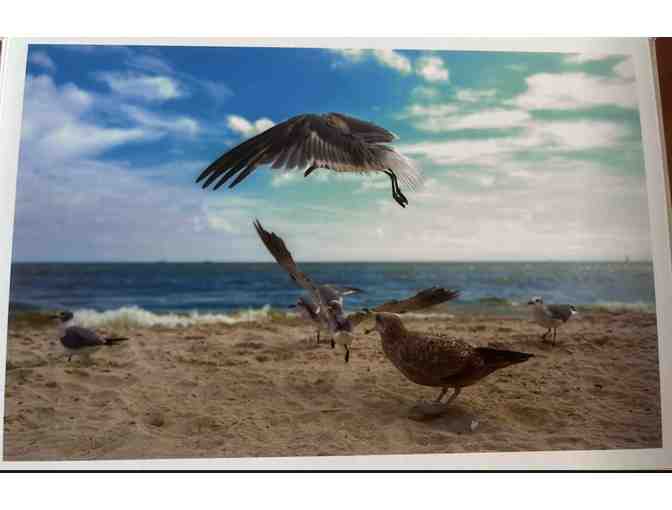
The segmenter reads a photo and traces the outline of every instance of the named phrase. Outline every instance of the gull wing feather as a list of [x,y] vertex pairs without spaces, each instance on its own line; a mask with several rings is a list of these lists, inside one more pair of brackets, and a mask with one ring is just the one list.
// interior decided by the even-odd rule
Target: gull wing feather
[[386,302],[371,310],[364,310],[352,313],[348,318],[352,323],[354,327],[376,313],[392,313],[401,314],[421,310],[448,301],[456,299],[459,295],[459,291],[435,286],[422,290],[413,296],[409,298],[401,300],[393,300]]
[[546,307],[551,317],[552,318],[561,320],[565,322],[575,313],[573,310],[571,305],[565,304],[559,304],[557,305],[551,304]]
[[279,265],[283,267],[288,273],[291,279],[299,286],[305,290],[311,295],[311,299],[321,307],[323,306],[322,299],[317,285],[304,273],[299,270],[291,254],[287,248],[283,240],[275,233],[266,231],[258,220],[254,220],[254,226],[260,238],[268,250],[275,259]]

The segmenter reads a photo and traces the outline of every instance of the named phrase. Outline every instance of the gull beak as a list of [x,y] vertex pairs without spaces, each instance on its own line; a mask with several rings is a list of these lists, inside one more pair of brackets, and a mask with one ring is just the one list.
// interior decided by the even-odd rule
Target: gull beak
[[364,331],[365,336],[366,335],[368,335],[376,331],[375,328],[371,328]]
[[292,304],[287,307],[291,309],[296,308],[296,305],[294,304]]
[[530,305],[534,305],[534,302],[530,300],[527,304]]

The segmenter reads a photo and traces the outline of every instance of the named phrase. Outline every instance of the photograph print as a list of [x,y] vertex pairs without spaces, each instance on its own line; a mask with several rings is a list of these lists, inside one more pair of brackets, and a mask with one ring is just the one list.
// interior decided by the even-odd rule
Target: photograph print
[[13,235],[5,391],[3,459],[14,461],[282,457],[638,449],[662,447],[658,338],[650,225],[636,75],[628,54],[329,48],[29,44],[27,59]]

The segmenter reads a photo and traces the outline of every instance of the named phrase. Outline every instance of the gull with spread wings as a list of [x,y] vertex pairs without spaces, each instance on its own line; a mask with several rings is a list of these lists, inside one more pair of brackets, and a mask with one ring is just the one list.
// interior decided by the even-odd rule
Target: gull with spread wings
[[270,165],[272,169],[304,169],[304,177],[308,177],[315,169],[322,168],[338,172],[369,174],[375,172],[385,173],[391,180],[392,196],[399,205],[406,207],[408,200],[399,187],[399,181],[413,190],[421,182],[421,172],[412,161],[387,144],[396,139],[396,135],[378,125],[339,113],[329,113],[324,115],[310,114],[298,115],[274,126],[236,146],[222,155],[200,174],[196,182],[204,181],[202,185],[204,189],[214,183],[213,189],[217,189],[235,176],[228,188],[236,186],[259,166]]
[[[319,328],[326,330],[330,336],[332,349],[337,344],[343,345],[345,352],[345,361],[349,362],[350,348],[353,338],[353,329],[359,324],[376,313],[385,312],[401,314],[419,310],[454,299],[459,296],[459,292],[439,287],[434,287],[423,290],[408,299],[389,301],[371,310],[367,308],[345,316],[343,305],[343,297],[362,290],[352,287],[339,287],[332,285],[317,285],[304,273],[299,270],[284,242],[277,234],[265,230],[257,219],[254,226],[263,243],[276,260],[288,273],[293,281],[308,293],[308,300],[300,298],[296,305],[301,316],[310,320]],[[305,309],[306,313],[300,313]]]
[[319,326],[323,326],[330,334],[332,347],[337,343],[345,347],[345,361],[348,362],[350,351],[349,346],[352,341],[352,325],[344,315],[342,295],[335,291],[331,285],[317,285],[304,273],[299,270],[283,240],[275,233],[266,231],[258,220],[254,220],[254,226],[260,238],[268,250],[278,263],[286,270],[293,281],[307,292],[312,305],[311,309],[314,313]]

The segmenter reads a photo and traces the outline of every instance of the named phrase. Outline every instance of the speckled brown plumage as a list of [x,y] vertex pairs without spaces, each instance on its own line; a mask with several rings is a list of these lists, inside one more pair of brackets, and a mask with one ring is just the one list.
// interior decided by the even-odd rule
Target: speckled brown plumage
[[[443,412],[449,403],[456,398],[462,388],[474,384],[498,369],[528,360],[533,354],[488,348],[475,347],[464,341],[447,337],[410,331],[405,328],[400,318],[396,314],[382,313],[376,315],[376,329],[380,334],[384,353],[400,372],[413,382],[420,385],[443,388],[441,394],[432,404],[420,409],[427,413]],[[446,403],[440,403],[448,388],[454,388],[455,392]]]

